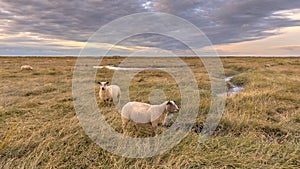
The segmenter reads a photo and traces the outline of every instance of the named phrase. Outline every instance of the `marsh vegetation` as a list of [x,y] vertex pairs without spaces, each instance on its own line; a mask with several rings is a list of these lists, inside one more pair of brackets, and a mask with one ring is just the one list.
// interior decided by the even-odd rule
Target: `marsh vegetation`
[[[39,167],[54,168],[154,168],[290,168],[300,167],[300,58],[223,58],[222,60],[226,76],[233,76],[231,83],[244,87],[242,91],[232,96],[227,98],[224,113],[215,133],[203,144],[198,143],[199,133],[205,120],[210,107],[210,81],[204,66],[198,58],[182,58],[191,67],[198,84],[201,98],[197,120],[191,132],[176,146],[171,150],[160,155],[144,159],[132,159],[117,156],[102,149],[87,136],[80,125],[73,106],[72,87],[73,70],[77,58],[25,58],[3,57],[0,60],[0,88],[1,92],[0,103],[0,166],[7,168],[35,168]],[[129,94],[131,100],[150,103],[149,96],[153,90],[159,89],[164,92],[165,97],[180,103],[180,93],[174,79],[165,72],[158,70],[143,70],[132,79]],[[120,115],[112,106],[103,106],[98,97],[98,87],[95,83],[95,91],[99,106],[106,120],[116,131],[121,132],[122,128]],[[110,81],[115,70],[101,69],[97,74],[95,81]],[[129,135],[133,137],[147,137],[151,132],[151,128],[136,133],[132,124]],[[103,60],[102,65],[118,65],[124,58],[108,58]],[[20,71],[20,65],[29,64],[35,68],[31,71]],[[159,132],[163,132],[166,128],[160,128]],[[266,68],[266,64],[272,65]]]

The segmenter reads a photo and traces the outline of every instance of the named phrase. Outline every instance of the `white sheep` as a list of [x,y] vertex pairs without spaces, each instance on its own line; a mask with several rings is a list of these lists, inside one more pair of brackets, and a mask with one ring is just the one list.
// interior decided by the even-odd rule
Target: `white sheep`
[[179,111],[178,107],[174,101],[165,101],[165,102],[159,105],[152,105],[144,103],[138,102],[129,102],[122,107],[121,114],[123,131],[125,134],[125,129],[129,121],[131,120],[135,123],[134,124],[137,131],[139,125],[151,124],[153,131],[154,135],[157,135],[157,126],[161,124],[165,125],[166,118],[169,112],[170,113],[171,113]]
[[24,70],[33,70],[33,67],[29,65],[22,65],[21,67],[21,71]]
[[102,102],[103,101],[104,103],[108,103],[108,104],[113,102],[114,101],[115,103],[119,103],[120,96],[121,94],[120,87],[116,85],[109,85],[108,86],[109,82],[98,82],[99,86],[100,84],[99,96]]

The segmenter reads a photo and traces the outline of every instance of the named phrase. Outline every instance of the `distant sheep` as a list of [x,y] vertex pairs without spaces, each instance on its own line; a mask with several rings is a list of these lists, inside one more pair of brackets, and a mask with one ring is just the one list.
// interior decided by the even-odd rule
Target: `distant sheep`
[[119,103],[119,101],[121,93],[119,86],[115,85],[109,85],[108,86],[109,82],[98,82],[99,86],[100,84],[99,96],[102,102],[106,103],[107,104],[112,103],[114,101],[115,103]]
[[272,66],[269,64],[265,64],[264,67],[267,68]]
[[33,70],[33,67],[29,65],[22,65],[21,67],[21,71],[24,70]]
[[165,102],[159,105],[152,105],[144,103],[138,102],[130,102],[124,105],[124,106],[121,111],[123,132],[125,133],[125,129],[129,121],[131,120],[135,123],[135,127],[137,131],[138,129],[138,125],[151,124],[153,131],[154,135],[157,135],[157,126],[161,124],[165,125],[166,118],[169,112],[175,112],[179,111],[178,107],[174,101],[165,101]]

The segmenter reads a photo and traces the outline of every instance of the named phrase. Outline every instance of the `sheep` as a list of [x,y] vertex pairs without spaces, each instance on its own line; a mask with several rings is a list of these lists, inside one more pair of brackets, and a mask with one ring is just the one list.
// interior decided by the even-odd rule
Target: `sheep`
[[267,68],[272,66],[269,64],[265,64],[264,67]]
[[114,103],[119,103],[120,99],[121,91],[120,92],[120,87],[116,85],[109,85],[108,86],[109,82],[98,82],[99,86],[100,84],[99,96],[101,101],[107,104],[109,104],[113,102],[114,101],[116,102]]
[[159,105],[152,105],[144,103],[138,102],[129,102],[123,106],[123,107],[121,111],[122,127],[125,135],[125,129],[129,121],[132,120],[134,123],[135,129],[138,130],[138,125],[142,125],[149,124],[152,126],[153,133],[156,137],[157,133],[157,126],[161,124],[161,125],[165,125],[166,118],[168,114],[169,113],[178,112],[179,108],[178,107],[174,101],[168,100],[170,101],[166,101]]
[[21,67],[21,71],[24,70],[33,70],[33,67],[29,65],[22,65]]

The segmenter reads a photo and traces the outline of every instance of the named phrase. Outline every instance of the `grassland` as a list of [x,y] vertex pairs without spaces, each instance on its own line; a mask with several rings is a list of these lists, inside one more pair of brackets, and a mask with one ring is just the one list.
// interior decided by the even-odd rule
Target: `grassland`
[[[23,58],[1,57],[0,62],[0,92],[0,165],[4,168],[300,168],[300,58],[222,58],[226,76],[234,76],[231,82],[244,87],[244,91],[227,98],[225,110],[220,123],[215,133],[203,144],[198,143],[199,134],[197,133],[202,127],[209,109],[210,99],[210,82],[205,69],[199,59],[191,58],[182,59],[189,65],[193,66],[192,70],[200,87],[201,100],[199,114],[195,126],[188,136],[170,151],[154,157],[143,159],[135,159],[120,157],[101,149],[84,132],[78,120],[73,106],[72,87],[73,68],[77,58]],[[164,72],[147,70],[139,73],[131,82],[130,93],[130,99],[138,101],[149,102],[149,95],[153,89],[159,88],[163,90],[167,98],[171,98],[180,103],[180,95],[174,79]],[[108,123],[117,131],[121,132],[121,125],[120,116],[113,107],[107,107],[102,110]],[[97,73],[96,80],[106,80],[110,81],[114,71],[106,69]],[[147,137],[150,131],[146,129],[137,134],[132,129],[130,134],[134,137]],[[104,60],[102,64],[119,64],[123,58],[111,58]],[[34,67],[34,71],[20,71],[20,65],[29,64]],[[264,67],[268,63],[272,67]],[[98,91],[96,84],[94,91]],[[102,107],[100,102],[98,107]]]

